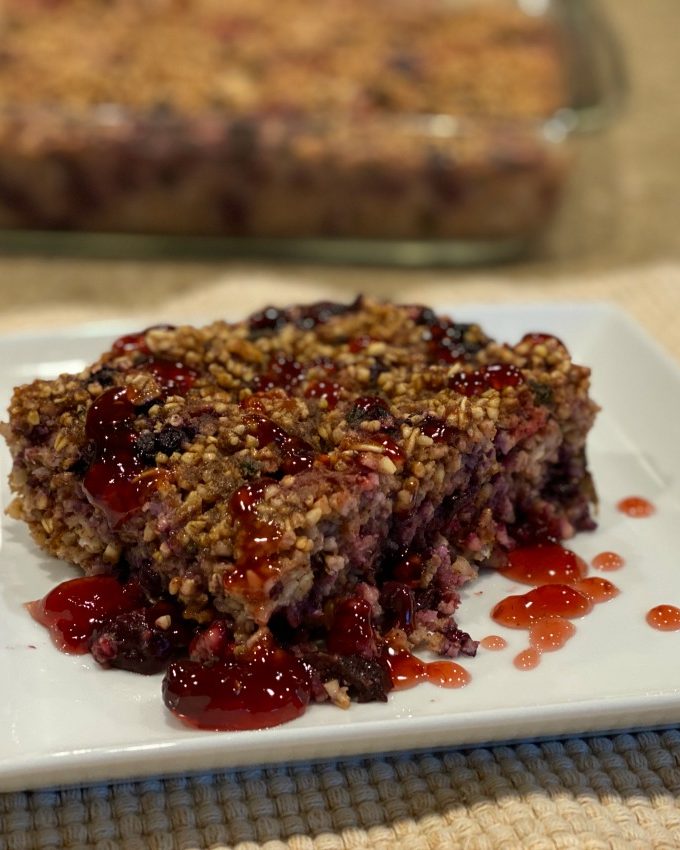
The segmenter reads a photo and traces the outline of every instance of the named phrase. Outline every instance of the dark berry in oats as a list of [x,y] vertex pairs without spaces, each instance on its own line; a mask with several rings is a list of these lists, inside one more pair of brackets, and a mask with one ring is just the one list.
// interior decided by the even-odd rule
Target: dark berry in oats
[[191,660],[205,665],[232,658],[235,646],[235,640],[232,626],[223,618],[215,620],[206,627],[196,633],[190,644],[188,653]]
[[248,320],[248,325],[251,332],[251,336],[257,336],[264,333],[277,331],[289,321],[284,310],[271,306],[269,306],[260,311],[253,313]]
[[116,370],[107,366],[102,366],[91,374],[87,382],[88,384],[94,382],[99,383],[101,387],[109,387],[114,383],[116,375],[121,374]]
[[158,601],[163,594],[164,590],[164,581],[162,576],[153,568],[153,562],[151,558],[146,558],[138,565],[135,571],[135,581],[139,586],[141,591],[148,601]]
[[190,628],[177,614],[176,609],[167,603],[159,603],[151,607],[133,610],[106,619],[92,634],[89,649],[95,660],[103,666],[119,668],[146,675],[157,673],[165,669],[169,660],[187,647],[190,639]]
[[430,308],[419,305],[414,305],[407,308],[409,312],[409,316],[416,325],[434,326],[438,320],[437,314]]
[[341,600],[336,604],[328,636],[327,644],[330,651],[339,655],[358,655],[365,658],[374,658],[377,654],[377,644],[376,635],[373,624],[371,604],[364,599],[354,597]]
[[317,325],[326,323],[335,316],[341,316],[355,309],[354,303],[349,305],[335,302],[325,301],[321,301],[295,310],[296,315],[295,320],[297,325],[303,329],[310,330],[316,327]]
[[353,427],[355,427],[364,421],[385,420],[391,417],[388,401],[378,396],[361,396],[355,400],[347,416],[347,422]]
[[537,381],[529,381],[528,384],[533,394],[537,404],[548,407],[552,406],[554,402],[554,395],[552,387],[545,383]]
[[182,429],[169,425],[165,425],[155,438],[156,450],[170,456],[175,452],[180,450],[185,437],[185,433]]
[[155,463],[156,448],[156,439],[151,431],[146,431],[137,435],[136,441],[134,445],[134,452],[139,457],[147,464],[152,465]]
[[380,596],[380,603],[383,610],[383,630],[387,631],[392,628],[397,627],[408,633],[412,632],[415,609],[415,599],[413,591],[408,585],[394,581],[388,581],[383,584]]
[[426,343],[430,359],[436,362],[444,364],[452,364],[469,358],[483,348],[486,339],[482,336],[479,340],[476,336],[478,329],[472,324],[454,322],[446,318],[442,318],[437,321],[426,325],[426,329],[423,333],[423,339]]
[[469,634],[461,630],[455,624],[451,623],[444,628],[443,633],[444,642],[441,650],[441,654],[455,657],[460,654],[468,656],[475,656],[478,648],[478,641],[473,640]]
[[335,680],[341,687],[346,688],[350,698],[360,703],[380,701],[385,702],[392,685],[389,673],[384,664],[376,658],[365,658],[358,655],[338,655],[318,650],[303,650],[301,658],[321,685]]

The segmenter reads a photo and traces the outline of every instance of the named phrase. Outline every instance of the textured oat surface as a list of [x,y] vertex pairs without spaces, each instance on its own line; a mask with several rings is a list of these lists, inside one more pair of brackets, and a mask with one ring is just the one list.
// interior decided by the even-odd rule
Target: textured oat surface
[[[268,0],[252,0],[247,4],[222,0],[116,0],[103,5],[81,0],[54,3],[43,0],[6,0],[0,7],[0,25],[3,29],[3,52],[0,67],[0,101],[14,105],[59,104],[77,110],[103,104],[100,121],[116,120],[117,106],[157,110],[160,121],[167,109],[185,112],[227,109],[230,114],[248,114],[255,110],[347,110],[381,114],[412,110],[420,112],[536,116],[549,115],[564,103],[564,82],[559,64],[555,61],[554,34],[542,20],[520,14],[511,3],[497,3],[497,8],[426,0],[401,2],[330,0],[309,17],[307,0],[278,0],[275,15]],[[479,52],[489,51],[495,60],[479,64]],[[416,35],[414,42],[405,39],[405,33]]]

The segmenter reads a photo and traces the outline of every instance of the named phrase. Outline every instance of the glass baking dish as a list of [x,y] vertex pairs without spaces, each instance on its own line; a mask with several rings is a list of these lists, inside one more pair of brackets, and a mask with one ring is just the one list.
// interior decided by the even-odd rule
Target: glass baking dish
[[297,0],[113,0],[103,6],[90,0],[0,0],[0,251],[33,250],[81,254],[222,256],[231,254],[406,264],[491,262],[519,255],[544,234],[559,206],[572,166],[574,136],[606,127],[616,113],[627,88],[619,48],[597,5],[588,0],[328,0],[323,5]]

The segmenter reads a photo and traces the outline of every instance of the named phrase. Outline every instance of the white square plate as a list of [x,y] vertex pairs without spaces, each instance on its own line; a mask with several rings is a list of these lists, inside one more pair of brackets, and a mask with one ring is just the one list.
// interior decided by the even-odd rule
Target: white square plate
[[[526,633],[501,629],[488,615],[496,601],[516,589],[499,574],[484,575],[465,591],[458,620],[475,638],[498,632],[510,642],[504,652],[479,651],[477,658],[463,660],[473,682],[463,690],[445,690],[427,684],[391,695],[387,704],[353,705],[346,713],[330,706],[312,706],[302,718],[281,727],[256,732],[208,733],[184,728],[162,705],[159,679],[99,668],[89,656],[68,656],[55,651],[46,632],[29,618],[22,603],[42,596],[58,582],[74,575],[72,568],[40,553],[22,524],[2,518],[0,550],[0,791],[167,773],[405,749],[460,745],[680,723],[680,632],[656,632],[645,623],[645,612],[659,603],[680,603],[680,454],[677,424],[680,420],[680,370],[632,321],[607,305],[563,304],[514,307],[437,307],[461,320],[478,320],[491,335],[513,342],[532,329],[554,333],[568,343],[575,360],[593,367],[593,395],[603,408],[590,440],[590,457],[601,500],[598,531],[577,536],[572,547],[587,560],[604,550],[615,550],[627,560],[623,569],[609,576],[623,592],[577,623],[577,633],[562,651],[544,655],[538,669],[525,673],[513,667],[512,657],[526,646]],[[4,411],[13,386],[38,376],[48,378],[64,371],[78,371],[129,326],[97,325],[48,335],[19,335],[0,339],[0,405]],[[649,519],[630,519],[614,510],[617,500],[632,493],[646,496],[658,509]],[[4,445],[0,450],[3,504],[7,505],[9,456]]]

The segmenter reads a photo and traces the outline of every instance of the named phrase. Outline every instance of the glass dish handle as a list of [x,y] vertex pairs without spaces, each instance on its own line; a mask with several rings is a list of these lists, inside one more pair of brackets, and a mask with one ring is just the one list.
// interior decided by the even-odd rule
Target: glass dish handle
[[622,110],[627,100],[628,78],[625,58],[620,42],[596,0],[563,0],[557,9],[567,41],[568,61],[572,97],[568,120],[572,132],[587,133],[597,131],[609,126]]

